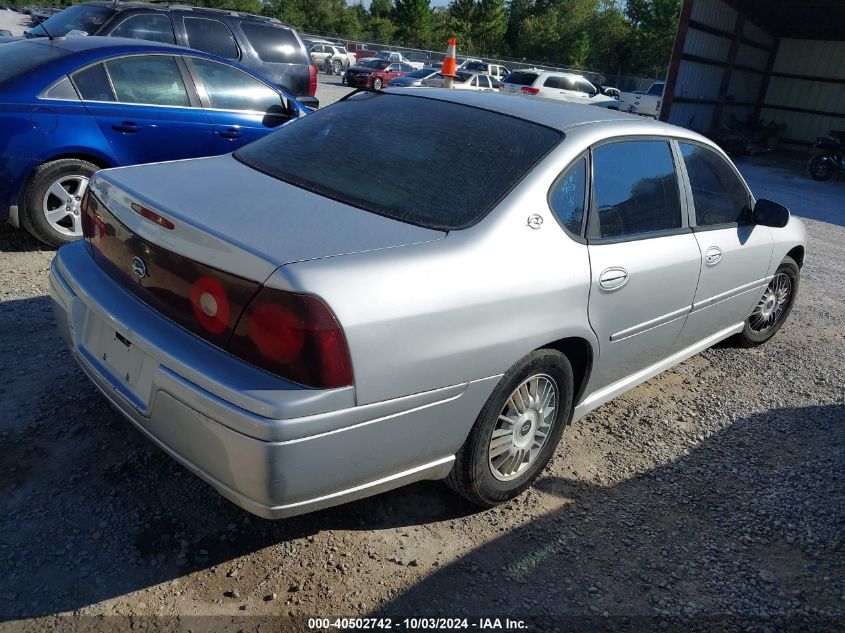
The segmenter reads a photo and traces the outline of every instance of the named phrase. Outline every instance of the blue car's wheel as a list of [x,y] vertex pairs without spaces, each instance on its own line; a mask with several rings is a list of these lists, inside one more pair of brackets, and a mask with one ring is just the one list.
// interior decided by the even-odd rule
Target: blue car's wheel
[[59,246],[82,237],[80,202],[87,188],[90,177],[99,167],[87,161],[76,159],[61,159],[43,164],[36,169],[23,195],[21,214],[22,225],[35,237],[41,241],[52,246]]

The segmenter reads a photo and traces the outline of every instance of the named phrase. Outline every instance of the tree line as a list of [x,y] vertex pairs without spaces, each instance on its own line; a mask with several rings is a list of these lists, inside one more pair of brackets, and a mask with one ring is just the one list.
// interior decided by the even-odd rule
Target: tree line
[[[460,54],[519,59],[533,62],[623,74],[661,76],[665,74],[677,26],[681,0],[498,0],[453,0],[446,6],[431,6],[429,0],[372,0],[368,9],[360,2],[350,5],[344,0],[266,0],[233,0],[237,4],[279,19],[305,31],[417,48],[444,50],[449,38],[456,37]],[[206,0],[228,6],[232,0]]]

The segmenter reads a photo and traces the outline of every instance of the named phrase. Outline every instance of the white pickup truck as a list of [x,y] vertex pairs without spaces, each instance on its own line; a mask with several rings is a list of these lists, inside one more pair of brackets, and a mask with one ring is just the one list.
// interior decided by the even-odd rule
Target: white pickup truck
[[646,92],[622,92],[619,97],[619,107],[620,111],[656,118],[659,116],[665,85],[665,81],[655,81]]

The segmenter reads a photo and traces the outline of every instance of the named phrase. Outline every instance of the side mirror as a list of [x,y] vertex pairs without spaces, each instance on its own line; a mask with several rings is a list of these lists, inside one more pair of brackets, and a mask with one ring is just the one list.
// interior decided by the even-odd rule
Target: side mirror
[[764,199],[757,200],[752,213],[752,220],[754,224],[776,228],[781,228],[786,226],[790,217],[790,213],[787,207],[772,201]]

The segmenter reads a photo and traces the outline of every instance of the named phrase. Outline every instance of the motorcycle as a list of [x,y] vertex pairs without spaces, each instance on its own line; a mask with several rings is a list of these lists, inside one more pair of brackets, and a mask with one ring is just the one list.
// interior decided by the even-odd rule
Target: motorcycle
[[820,151],[812,156],[807,167],[809,174],[814,180],[823,181],[829,180],[836,173],[845,173],[845,131],[839,130],[831,130],[830,134],[832,138],[826,137],[818,137],[814,147]]

